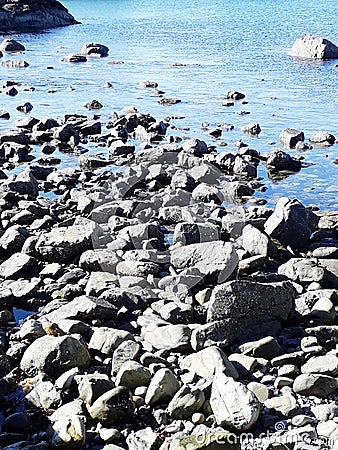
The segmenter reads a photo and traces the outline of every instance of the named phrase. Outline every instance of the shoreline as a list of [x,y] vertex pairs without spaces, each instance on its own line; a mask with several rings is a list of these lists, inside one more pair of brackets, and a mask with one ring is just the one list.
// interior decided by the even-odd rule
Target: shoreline
[[[8,171],[23,163],[24,171],[8,176],[0,169],[0,299],[0,448],[10,450],[13,444],[30,450],[55,449],[122,450],[203,450],[209,448],[247,449],[253,444],[294,441],[300,446],[307,440],[323,445],[338,433],[337,415],[338,333],[338,210],[326,213],[306,206],[294,198],[281,197],[274,208],[266,207],[264,183],[257,170],[265,170],[274,178],[303,170],[304,162],[278,147],[263,155],[238,140],[237,151],[217,151],[217,147],[197,138],[168,133],[175,116],[168,105],[168,116],[163,120],[129,106],[106,122],[99,117],[103,104],[92,98],[83,114],[66,114],[63,119],[49,117],[40,120],[29,114],[34,105],[26,101],[17,106],[26,114],[15,125],[17,130],[0,133],[0,157]],[[279,139],[291,149],[310,145],[299,130],[283,129]],[[160,93],[156,81],[142,81],[141,88],[153,93],[161,104],[174,105],[181,99]],[[232,125],[223,122],[215,127],[204,123],[205,135],[217,139]],[[62,162],[59,155],[69,152],[78,154],[78,166],[55,169]],[[18,325],[14,319],[13,308],[35,312]],[[229,90],[223,103],[245,101],[245,94]],[[248,122],[242,131],[252,136],[260,135],[260,125]],[[19,82],[6,81],[3,95],[14,96]],[[312,141],[336,142],[334,136],[313,133]],[[32,146],[40,148],[41,158],[31,159]],[[102,155],[86,152],[93,145]],[[68,58],[83,58],[84,52]]]

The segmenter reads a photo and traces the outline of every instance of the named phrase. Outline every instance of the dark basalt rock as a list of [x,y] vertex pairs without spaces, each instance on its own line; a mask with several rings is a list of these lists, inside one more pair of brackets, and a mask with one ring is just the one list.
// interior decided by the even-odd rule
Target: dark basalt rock
[[22,30],[31,30],[51,28],[70,25],[78,23],[65,7],[60,2],[53,0],[22,0],[10,1],[0,0],[0,31],[2,32]]

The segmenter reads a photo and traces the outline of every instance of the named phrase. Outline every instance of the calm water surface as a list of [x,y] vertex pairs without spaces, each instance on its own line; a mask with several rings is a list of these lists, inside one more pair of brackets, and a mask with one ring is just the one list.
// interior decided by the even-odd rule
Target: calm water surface
[[[228,122],[235,126],[234,130],[223,134],[223,141],[229,144],[218,151],[235,151],[233,143],[241,139],[263,154],[270,151],[284,127],[293,127],[303,130],[307,138],[316,130],[323,129],[338,137],[337,102],[338,90],[336,61],[313,63],[296,60],[287,56],[287,52],[296,38],[307,32],[320,35],[338,43],[337,4],[334,0],[309,0],[301,3],[297,0],[197,0],[193,2],[185,0],[146,1],[138,0],[65,0],[64,3],[82,24],[34,34],[18,34],[18,39],[26,45],[27,50],[23,57],[31,64],[28,68],[17,71],[1,69],[2,80],[15,79],[24,83],[17,97],[0,96],[1,108],[10,110],[13,120],[23,116],[14,109],[20,102],[29,101],[34,105],[32,114],[39,119],[46,116],[63,117],[65,112],[86,113],[83,104],[95,98],[104,104],[102,119],[107,121],[112,112],[133,104],[140,112],[153,114],[158,120],[168,116],[184,116],[184,120],[172,120],[172,124],[190,130],[179,132],[181,136],[201,138],[211,144],[211,139],[201,131],[201,122],[209,122],[211,126]],[[306,204],[315,204],[324,209],[338,209],[338,166],[332,163],[338,156],[338,145],[324,149],[314,149],[302,154],[306,162],[312,165],[278,183],[266,182],[268,189],[264,196],[273,202],[282,195],[294,196]],[[73,65],[60,62],[61,58],[71,52],[80,50],[83,43],[92,41],[109,45],[111,55],[104,59],[93,59],[83,64]],[[138,88],[139,82],[146,79],[157,81],[167,97],[180,97],[182,103],[169,107],[160,106],[150,90]],[[222,107],[220,97],[230,89],[235,89],[245,93],[248,104],[239,103],[230,108]],[[258,138],[251,138],[241,133],[240,128],[250,122],[258,122],[263,130]],[[76,156],[63,154],[63,165],[76,165]],[[108,80],[114,85],[113,90],[102,87]],[[2,121],[0,129],[9,128],[9,123]],[[188,64],[182,67],[171,66],[175,62]],[[23,91],[30,86],[36,87],[34,92]],[[123,61],[124,65],[108,64],[113,61]],[[238,115],[241,110],[248,111],[249,115]],[[261,167],[260,175],[266,177],[265,169]],[[98,153],[105,150],[92,148]]]

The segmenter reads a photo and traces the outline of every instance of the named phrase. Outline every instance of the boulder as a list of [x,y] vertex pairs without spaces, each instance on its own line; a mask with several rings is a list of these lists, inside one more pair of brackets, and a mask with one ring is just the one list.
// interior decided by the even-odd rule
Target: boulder
[[303,142],[305,138],[304,134],[303,132],[296,129],[290,128],[286,128],[281,131],[279,137],[280,141],[285,147],[290,148],[295,148],[296,144],[299,142]]
[[30,0],[28,3],[27,0],[15,0],[11,1],[1,2],[0,11],[0,31],[4,32],[22,30],[34,30],[50,28],[75,24],[78,23],[65,7],[58,1],[54,0]]
[[293,249],[303,249],[308,245],[309,239],[316,226],[318,223],[318,218],[312,211],[301,204],[298,200],[285,197],[281,197],[277,203],[274,212],[267,220],[264,226],[266,233],[272,238],[277,240],[286,247],[289,246]]
[[26,350],[22,358],[20,366],[23,371],[30,375],[35,375],[40,371],[55,379],[63,373],[72,368],[77,367],[84,370],[88,368],[90,361],[90,356],[87,350],[82,343],[73,337],[68,336],[55,337],[48,335],[36,339]]
[[210,404],[216,419],[217,425],[224,427],[229,426],[239,430],[248,430],[254,425],[258,418],[261,409],[261,405],[259,401],[252,391],[251,391],[243,384],[235,381],[230,377],[228,377],[224,374],[216,374],[213,381],[210,400]]
[[36,249],[39,254],[52,262],[57,262],[66,263],[81,255],[84,251],[89,250],[93,245],[93,240],[96,240],[101,231],[100,227],[95,222],[86,219],[80,224],[67,227],[55,227],[49,232],[41,234],[36,244]]
[[171,262],[176,269],[185,269],[194,267],[199,270],[202,275],[206,276],[210,275],[214,276],[218,276],[218,281],[223,282],[227,280],[237,267],[238,261],[238,257],[235,248],[231,243],[220,241],[213,241],[209,242],[205,242],[188,245],[174,249],[171,254]]
[[145,402],[150,405],[153,405],[157,403],[162,403],[166,400],[171,399],[176,393],[179,390],[180,386],[179,382],[174,374],[171,370],[166,368],[162,368],[157,371],[151,380],[145,398]]
[[295,294],[295,290],[291,282],[273,283],[268,284],[240,280],[229,282],[215,286],[208,304],[207,319],[208,323],[195,328],[192,335],[192,345],[194,349],[199,349],[216,344],[221,345],[231,345],[242,342],[247,339],[252,339],[275,334],[280,331],[282,321],[286,320],[293,309]]
[[82,54],[91,56],[104,57],[108,56],[109,51],[108,47],[102,44],[94,43],[87,43],[82,46],[80,53]]
[[31,268],[37,264],[34,258],[26,254],[20,253],[14,253],[11,257],[4,261],[0,266],[0,277],[7,279],[18,278],[26,275]]
[[296,57],[304,59],[334,59],[338,58],[338,47],[334,44],[328,40],[321,37],[318,37],[308,33],[306,33],[301,37],[296,40],[291,49],[289,53],[290,56]]
[[113,389],[107,392],[97,399],[89,409],[89,413],[92,419],[100,421],[103,424],[108,425],[128,419],[130,419],[134,411],[134,407],[129,390],[125,387],[121,386]]
[[290,155],[286,153],[281,150],[276,149],[269,153],[266,163],[267,168],[270,174],[272,174],[275,172],[285,171],[288,172],[297,172],[301,170],[301,162]]
[[0,47],[0,51],[5,52],[20,52],[25,51],[25,49],[24,45],[13,39],[5,39],[1,42]]
[[219,348],[214,346],[202,350],[196,353],[193,353],[183,358],[180,363],[180,368],[183,370],[188,370],[205,379],[212,378],[218,373],[222,373],[237,380],[238,376],[238,373],[235,367],[228,359],[225,353]]
[[326,397],[336,391],[338,384],[337,379],[333,377],[325,375],[309,373],[305,373],[298,376],[295,380],[293,384],[293,388],[294,392],[302,395],[322,397]]
[[192,415],[200,410],[203,405],[205,400],[205,396],[202,390],[198,389],[199,388],[183,385],[176,393],[170,402],[168,406],[168,412],[173,419],[190,419]]
[[325,146],[328,145],[332,145],[334,144],[336,140],[335,136],[325,131],[320,130],[312,134],[309,139],[312,142],[316,144]]

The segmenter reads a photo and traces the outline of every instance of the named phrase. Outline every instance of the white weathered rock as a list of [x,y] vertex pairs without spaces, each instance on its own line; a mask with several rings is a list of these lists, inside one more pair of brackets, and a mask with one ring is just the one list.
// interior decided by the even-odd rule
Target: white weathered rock
[[152,378],[146,393],[145,400],[146,404],[152,405],[163,402],[173,397],[180,388],[180,384],[173,372],[169,369],[162,368],[158,370]]
[[261,409],[261,405],[259,401],[252,391],[249,390],[244,384],[237,382],[223,374],[217,374],[214,378],[211,391],[210,404],[216,419],[217,424],[221,426],[230,426],[240,430],[249,430],[257,420]]
[[338,58],[338,47],[329,40],[306,33],[301,38],[297,39],[290,50],[289,55],[292,56],[307,59],[333,59]]
[[215,374],[222,373],[235,379],[238,379],[238,372],[222,350],[217,347],[209,347],[196,353],[193,353],[183,358],[180,362],[180,368],[183,370],[188,370],[206,379],[213,378]]

